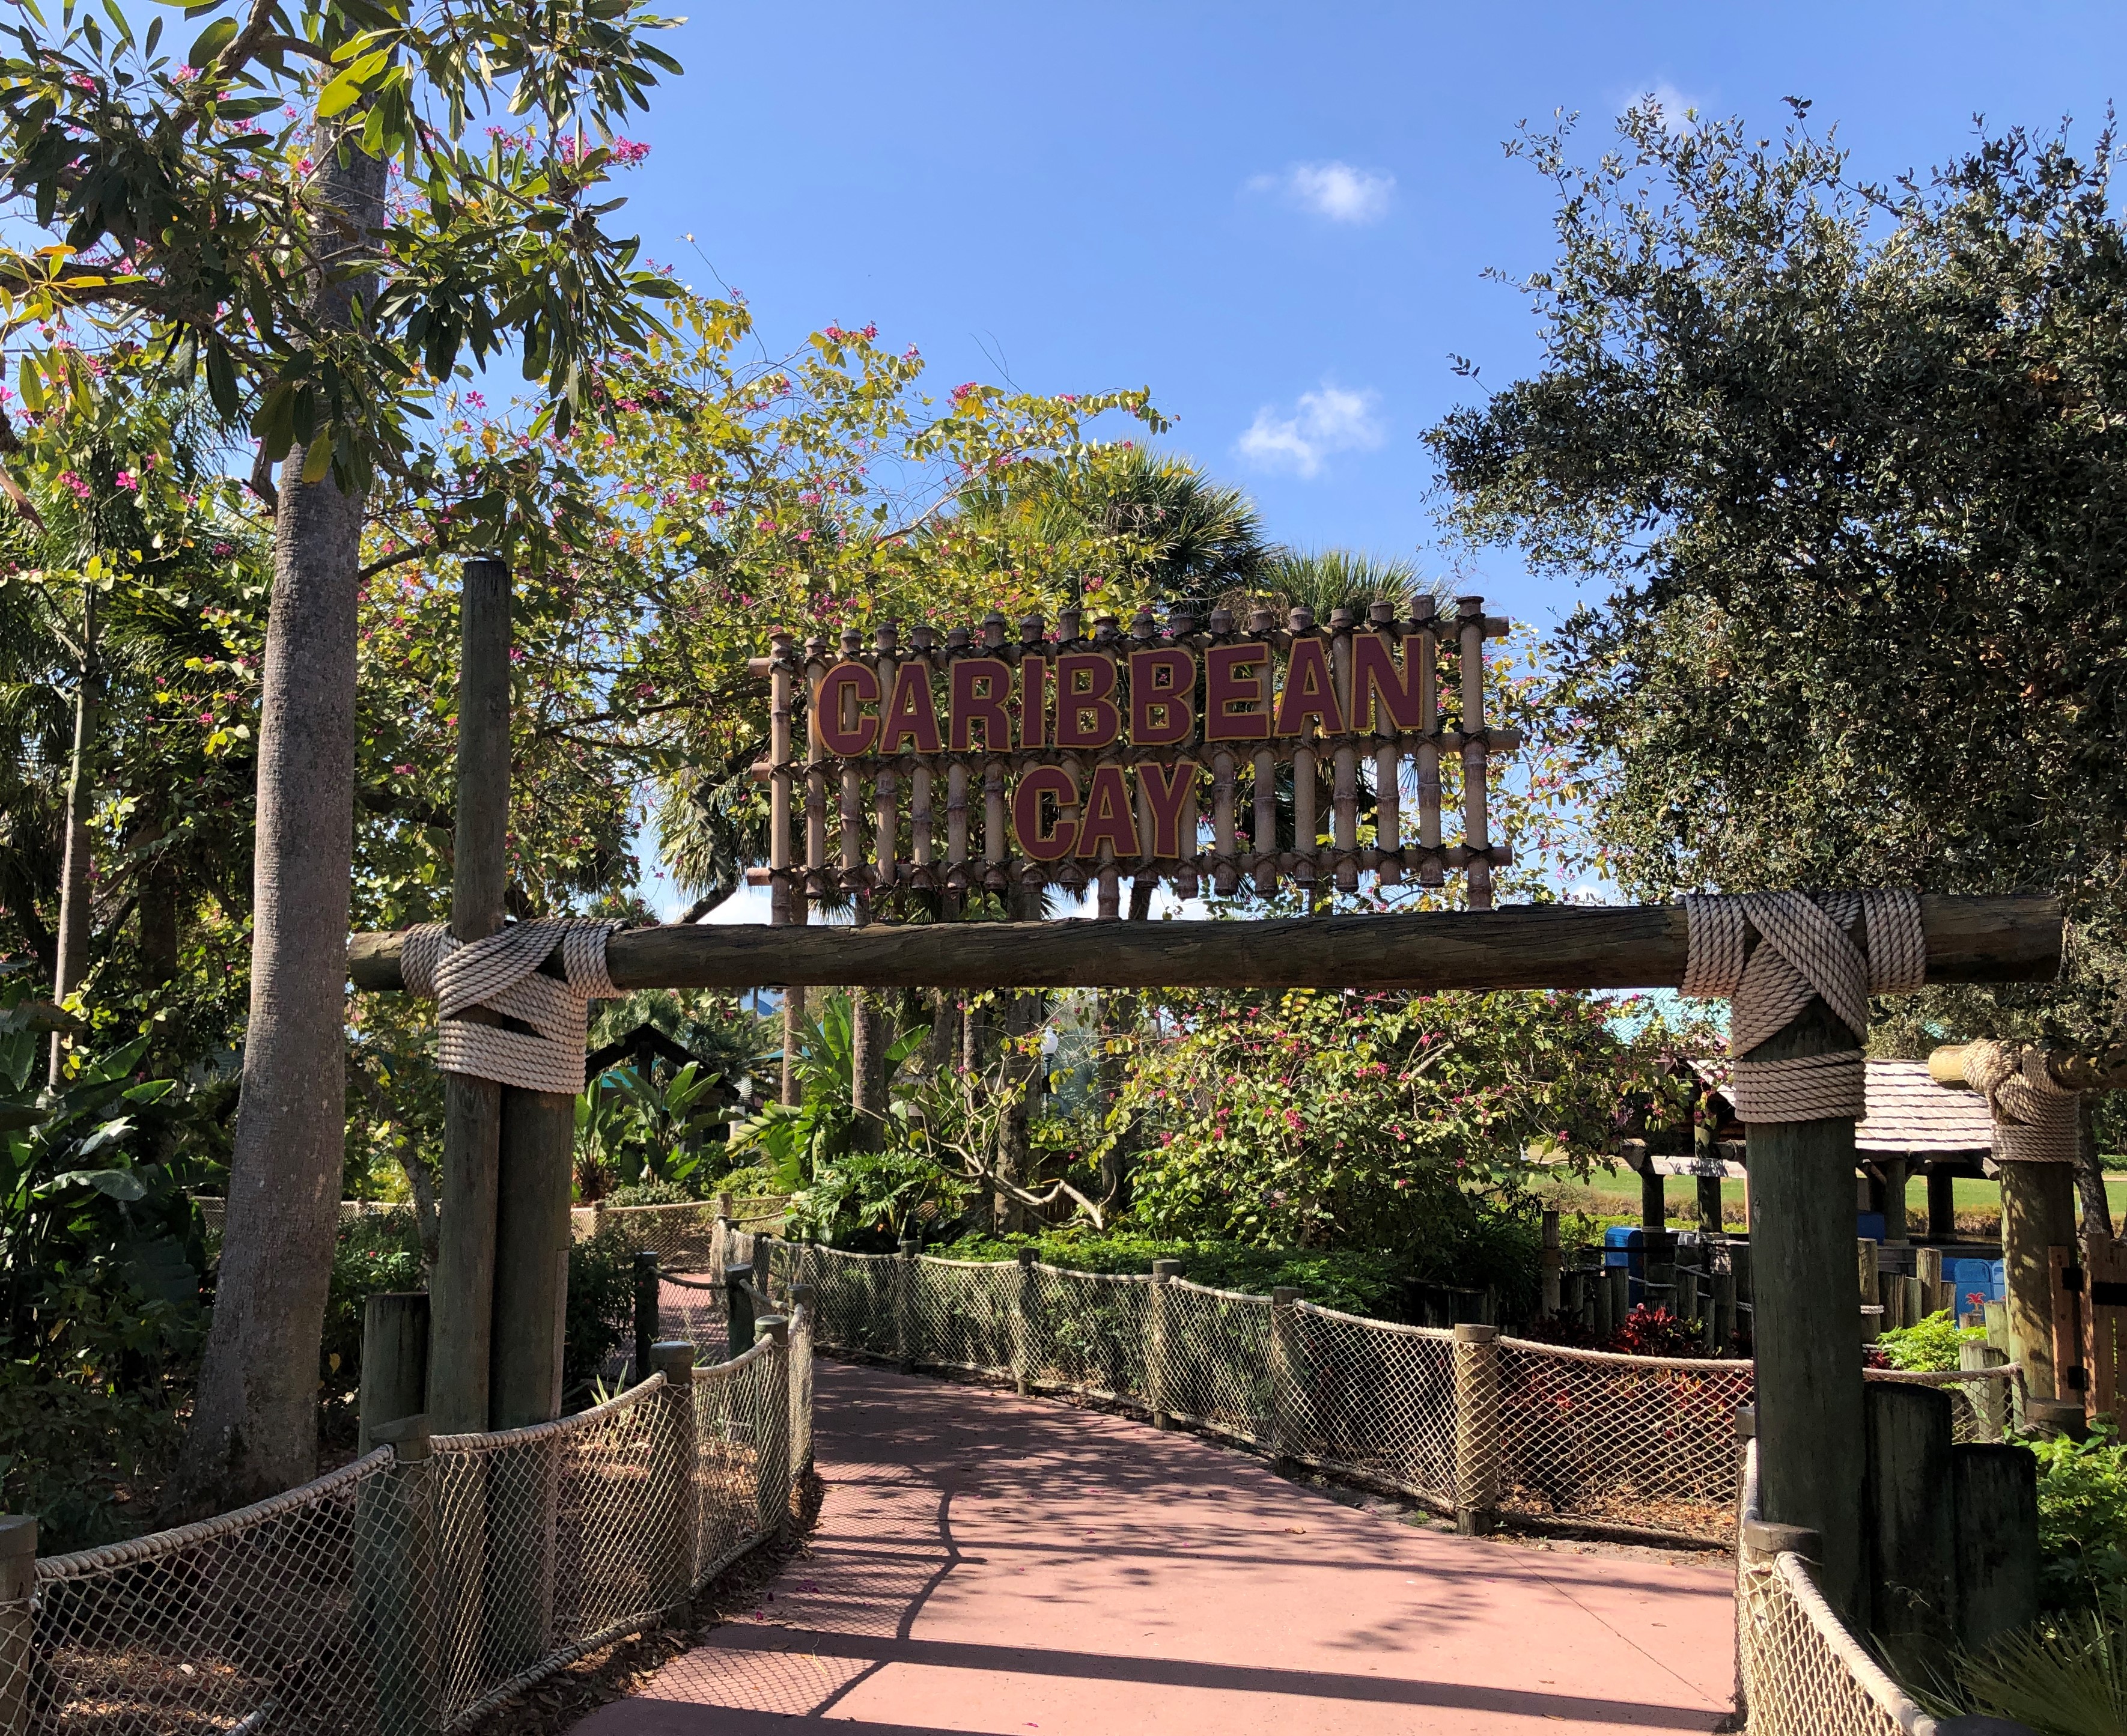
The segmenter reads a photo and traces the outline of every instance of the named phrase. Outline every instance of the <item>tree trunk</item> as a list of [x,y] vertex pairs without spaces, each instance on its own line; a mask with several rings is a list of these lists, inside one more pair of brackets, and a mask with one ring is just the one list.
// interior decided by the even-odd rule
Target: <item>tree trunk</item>
[[[358,572],[365,501],[326,477],[306,485],[300,445],[281,467],[260,713],[250,1005],[217,1298],[179,1478],[189,1506],[233,1506],[301,1483],[315,1472],[319,1357],[344,1155],[343,992],[351,871]],[[327,149],[314,183],[325,245],[343,253],[382,225],[386,165],[348,146]],[[311,310],[322,324],[350,327],[353,296],[369,294],[370,279],[320,276],[313,286]]]
[[[143,978],[151,985],[167,984],[177,975],[179,960],[179,878],[172,866],[161,856],[151,856],[142,875],[138,903],[139,947]],[[160,797],[154,796],[146,805],[134,842],[136,848],[150,850],[164,839],[168,829]]]
[[2077,1172],[2082,1211],[2084,1236],[2100,1235],[2110,1240],[2113,1231],[2103,1169],[2095,1128],[2095,1094],[2087,1091],[2079,1094],[2080,1138]]
[[[1002,1065],[1007,1103],[1000,1122],[995,1166],[999,1177],[1024,1188],[1030,1188],[1034,1179],[1029,1129],[1043,1077],[1044,1060],[1039,1051],[1028,1052],[1029,1039],[1040,1028],[1045,1008],[1046,995],[1038,991],[1006,997],[1002,1010],[1002,1033],[1007,1050]],[[1026,1207],[1000,1191],[995,1197],[997,1221],[1001,1233],[1017,1233],[1030,1228]],[[1011,914],[1014,920],[1030,921],[1040,918],[1043,899],[1040,886],[1016,888],[1011,898]]]
[[779,1102],[784,1106],[794,1107],[803,1100],[803,1088],[798,1070],[798,1059],[805,1013],[806,991],[803,985],[789,985],[784,990],[784,1023],[783,1051]]
[[[96,591],[88,590],[83,615],[83,666],[76,697],[74,737],[72,747],[65,812],[59,921],[54,953],[54,999],[62,1000],[79,988],[86,975],[92,910],[90,884],[92,846],[89,822],[93,806],[94,776],[91,760],[100,720],[102,673],[97,644],[99,626]],[[50,1042],[48,1080],[54,1089],[61,1084],[66,1036],[54,1032]]]
[[857,1117],[853,1144],[855,1150],[878,1151],[884,1147],[887,1103],[887,1073],[884,1052],[888,1041],[888,1025],[881,1001],[881,991],[852,988],[850,993],[852,1051],[853,1107]]

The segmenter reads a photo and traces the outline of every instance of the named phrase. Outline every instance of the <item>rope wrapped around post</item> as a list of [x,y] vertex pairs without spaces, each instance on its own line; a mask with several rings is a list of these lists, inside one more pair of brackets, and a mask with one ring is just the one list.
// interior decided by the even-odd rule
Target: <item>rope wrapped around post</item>
[[[1820,996],[1838,1020],[1857,1036],[1868,1031],[1870,995],[1913,992],[1926,981],[1926,946],[1917,894],[1907,889],[1686,897],[1689,950],[1682,991],[1687,997],[1731,1000],[1730,1055],[1735,1059],[1732,1092],[1738,1117],[1747,1123],[1859,1118],[1866,1114],[1864,1054],[1859,1048],[1772,1061],[1751,1061],[1743,1058],[1789,1024]],[[1866,950],[1849,932],[1858,917],[1865,919]]]
[[2080,1153],[2079,1093],[2058,1084],[2051,1075],[2044,1049],[2036,1045],[1981,1040],[1967,1046],[1964,1060],[1965,1080],[1987,1098],[1993,1122],[1995,1159],[1999,1162],[2075,1164]]
[[[552,918],[515,924],[470,945],[457,942],[444,923],[419,925],[407,932],[402,967],[408,991],[439,1003],[439,1064],[443,1070],[490,1079],[522,1089],[576,1096],[585,1088],[585,1025],[591,1000],[620,998],[606,970],[606,937],[621,924],[595,920]],[[458,1016],[476,1007],[529,1030],[468,1021]],[[561,980],[542,974],[541,966],[559,946],[565,975]]]

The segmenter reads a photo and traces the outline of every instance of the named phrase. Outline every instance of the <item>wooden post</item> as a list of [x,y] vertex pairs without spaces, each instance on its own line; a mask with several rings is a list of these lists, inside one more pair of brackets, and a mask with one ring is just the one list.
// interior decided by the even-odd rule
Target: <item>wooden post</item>
[[1605,1336],[1619,1330],[1626,1324],[1631,1311],[1629,1265],[1606,1266],[1604,1272],[1604,1313],[1607,1321]]
[[2087,1376],[2087,1408],[2092,1419],[2101,1416],[2120,1417],[2123,1355],[2127,1357],[2127,1250],[2101,1230],[2087,1233],[2084,1240],[2082,1312],[2085,1335],[2084,1361]]
[[440,1639],[434,1478],[429,1418],[414,1413],[364,1425],[370,1446],[390,1444],[396,1460],[388,1475],[364,1482],[358,1495],[355,1517],[356,1594],[368,1618],[368,1653],[373,1669],[378,1728],[393,1736],[438,1736],[443,1725],[443,1675]]
[[652,1250],[641,1250],[633,1255],[632,1286],[632,1319],[633,1337],[630,1378],[637,1383],[649,1377],[651,1347],[661,1336],[661,1288],[658,1255]]
[[2082,1306],[2087,1275],[2076,1247],[2057,1245],[2048,1250],[2054,1369],[2057,1398],[2087,1407],[2088,1374],[2082,1357],[2085,1334]]
[[2035,1401],[2071,1397],[2060,1389],[2055,1367],[2053,1249],[2076,1245],[2073,1165],[2065,1164],[2011,1161],[2000,1165],[2003,1250],[2009,1327],[2015,1359],[2022,1365],[2026,1390]]
[[568,1273],[574,1098],[571,1095],[505,1087],[502,1095],[496,1217],[490,1427],[505,1430],[556,1419],[561,1409]]
[[38,1537],[38,1520],[29,1515],[0,1515],[0,1736],[27,1736],[31,1724],[35,1626],[31,1602],[35,1590]]
[[1737,1328],[1737,1277],[1733,1269],[1713,1273],[1711,1279],[1712,1302],[1709,1312],[1711,1332],[1708,1347],[1714,1355],[1724,1356],[1732,1354]]
[[1939,1164],[1930,1167],[1926,1174],[1928,1221],[1927,1237],[1933,1243],[1950,1243],[1957,1240],[1954,1201],[1954,1174],[1945,1166]]
[[1722,1180],[1720,1176],[1701,1174],[1695,1177],[1695,1203],[1698,1224],[1702,1237],[1722,1234],[1723,1222]]
[[[1800,1122],[1758,1122],[1748,1126],[1750,1255],[1761,1515],[1770,1522],[1804,1526],[1822,1537],[1822,1588],[1830,1603],[1851,1620],[1866,1620],[1861,1541],[1864,1443],[1862,1368],[1855,1343],[1854,1272],[1854,1120],[1840,1118]],[[1769,1061],[1851,1051],[1859,1041],[1816,1001],[1798,1020],[1753,1051],[1746,1059]]]
[[[449,1072],[444,1075],[444,1133],[438,1248],[432,1290],[431,1420],[439,1433],[479,1432],[489,1427],[501,1087],[495,1082]],[[510,771],[509,712],[510,581],[508,567],[497,560],[467,560],[462,567],[451,932],[461,944],[486,938],[503,927],[507,876],[505,856]],[[477,1009],[467,1009],[467,1022],[486,1022]]]
[[769,1539],[779,1538],[789,1526],[791,1503],[789,1424],[790,1403],[789,1321],[785,1316],[770,1314],[760,1317],[756,1326],[770,1344],[767,1405],[757,1435],[756,1468],[758,1529]]
[[1949,1506],[1954,1516],[1956,1592],[1955,1638],[1967,1650],[1977,1653],[2000,1636],[2029,1625],[2038,1618],[2039,1545],[2035,1456],[2022,1445],[1966,1444],[1952,1447],[1949,1454]]
[[1181,1261],[1161,1258],[1152,1262],[1152,1283],[1149,1301],[1147,1366],[1148,1397],[1154,1426],[1161,1430],[1171,1429],[1169,1348],[1172,1305],[1171,1281],[1182,1272]]
[[375,1430],[380,1425],[426,1412],[430,1319],[429,1297],[426,1293],[372,1293],[365,1300],[360,1377],[358,1456],[366,1455],[378,1443]]
[[1882,1156],[1878,1160],[1883,1179],[1886,1242],[1902,1245],[1910,1241],[1906,1204],[1909,1176],[1908,1163],[1905,1155]]
[[1541,1214],[1542,1307],[1546,1318],[1558,1315],[1562,1304],[1561,1288],[1563,1256],[1561,1243],[1560,1214],[1556,1208],[1546,1208]]
[[1033,1372],[1031,1354],[1031,1321],[1035,1300],[1035,1250],[1022,1246],[1016,1253],[1014,1297],[1010,1316],[1011,1322],[1015,1391],[1022,1397],[1030,1394]]
[[727,1330],[727,1358],[735,1358],[751,1347],[755,1339],[756,1319],[751,1286],[753,1269],[750,1263],[727,1264],[725,1276]]
[[1869,1626],[1883,1645],[1895,1677],[1920,1682],[1944,1674],[1954,1641],[1956,1597],[1954,1530],[1949,1497],[1953,1429],[1951,1398],[1940,1389],[1899,1383],[1878,1382],[1867,1385],[1869,1535],[1872,1557]]
[[1877,1244],[1869,1238],[1855,1239],[1857,1291],[1859,1300],[1859,1337],[1864,1343],[1873,1342],[1878,1337],[1882,1323]]
[[1644,1166],[1641,1173],[1641,1214],[1643,1230],[1657,1231],[1665,1229],[1667,1217],[1665,1178],[1656,1170],[1653,1156],[1650,1154],[1642,1158]]
[[1955,1311],[1954,1302],[1946,1303],[1944,1298],[1943,1256],[1940,1249],[1922,1246],[1916,1249],[1916,1276],[1924,1288],[1923,1314],[1930,1313],[1949,1307],[1954,1322]]
[[694,1391],[696,1345],[681,1340],[654,1344],[650,1353],[652,1371],[666,1377],[666,1390],[655,1397],[666,1410],[669,1455],[661,1473],[671,1492],[669,1529],[665,1538],[658,1585],[659,1607],[667,1612],[686,1604],[692,1595],[699,1533],[698,1443]]
[[1501,1439],[1499,1355],[1496,1326],[1466,1322],[1455,1326],[1452,1351],[1456,1426],[1456,1528],[1461,1535],[1484,1535],[1494,1528],[1500,1491]]
[[1292,1417],[1297,1361],[1295,1351],[1295,1309],[1300,1296],[1296,1287],[1277,1286],[1272,1289],[1269,1341],[1269,1446],[1274,1462],[1282,1464],[1295,1457],[1297,1443]]
[[917,1339],[915,1309],[916,1262],[921,1245],[918,1239],[903,1239],[899,1244],[899,1262],[895,1269],[894,1329],[898,1365],[904,1373],[912,1371],[915,1363]]

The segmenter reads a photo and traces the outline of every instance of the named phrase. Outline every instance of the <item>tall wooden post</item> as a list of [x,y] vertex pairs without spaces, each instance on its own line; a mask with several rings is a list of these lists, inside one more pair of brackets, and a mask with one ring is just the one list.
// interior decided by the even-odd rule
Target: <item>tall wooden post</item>
[[570,1210],[575,1102],[571,1095],[505,1087],[502,1092],[496,1226],[490,1427],[504,1430],[552,1420],[560,1416],[571,1234]]
[[377,1443],[379,1427],[423,1412],[427,1382],[430,1322],[429,1297],[426,1293],[378,1293],[366,1298],[358,1405],[358,1454],[366,1455]]
[[2036,1402],[2080,1396],[2061,1392],[2055,1356],[2053,1249],[2077,1247],[2074,1166],[2063,1163],[2008,1161],[2000,1164],[2002,1241],[2009,1328],[2029,1396]]
[[[439,1243],[432,1297],[429,1417],[438,1433],[478,1432],[489,1427],[498,1175],[503,1088],[495,1082],[448,1072],[444,1076],[445,1128]],[[508,567],[500,561],[473,560],[464,562],[462,591],[452,934],[461,944],[486,938],[502,927],[506,883],[506,836],[510,763],[509,701],[510,585]]]
[[[1747,1130],[1761,1514],[1767,1521],[1807,1528],[1821,1537],[1821,1586],[1828,1600],[1852,1621],[1867,1620],[1862,1549],[1865,1445],[1862,1368],[1857,1345],[1853,1285],[1855,1121],[1836,1118],[1808,1122],[1751,1123]],[[1860,1042],[1815,998],[1799,1017],[1744,1058],[1769,1061],[1851,1051]]]

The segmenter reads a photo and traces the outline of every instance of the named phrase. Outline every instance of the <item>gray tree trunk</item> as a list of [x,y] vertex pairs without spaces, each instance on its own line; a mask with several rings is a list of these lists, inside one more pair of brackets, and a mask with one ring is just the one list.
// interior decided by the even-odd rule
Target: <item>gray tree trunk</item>
[[[344,1156],[344,992],[352,848],[358,574],[365,500],[325,479],[304,484],[301,446],[285,458],[279,484],[260,719],[250,1005],[217,1298],[178,1482],[193,1509],[246,1501],[306,1481],[315,1470],[318,1363]],[[313,188],[324,211],[338,213],[338,247],[352,247],[382,225],[385,165],[350,148],[343,163],[329,146]],[[369,293],[370,280],[319,277],[310,306],[322,323],[351,326],[353,295]]]
[[2080,1140],[2077,1168],[2078,1190],[2081,1195],[2085,1235],[2099,1235],[2109,1240],[2114,1234],[2101,1160],[2095,1129],[2095,1094],[2086,1091],[2079,1098]]
[[[93,808],[92,748],[100,725],[102,674],[97,642],[100,629],[96,592],[91,588],[85,600],[82,624],[83,662],[76,698],[74,735],[70,757],[67,804],[64,818],[64,833],[59,920],[54,949],[54,998],[62,999],[80,987],[87,974],[93,903],[89,882],[93,846],[89,823]],[[60,1084],[66,1037],[55,1032],[50,1046],[48,1081],[54,1089]]]
[[885,1051],[890,1037],[880,991],[854,988],[850,990],[852,1045],[853,1107],[858,1117],[854,1141],[855,1149],[870,1152],[883,1150],[888,1094]]

